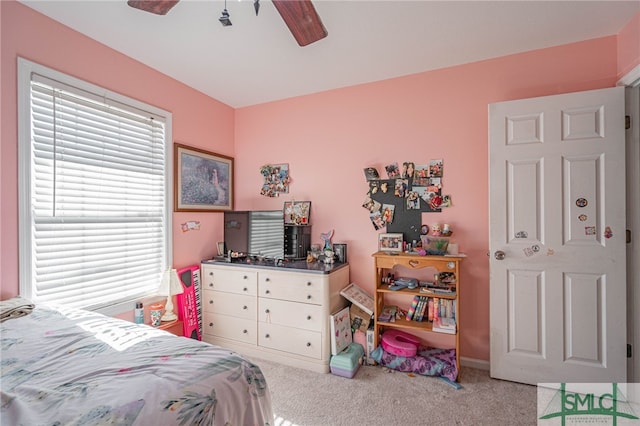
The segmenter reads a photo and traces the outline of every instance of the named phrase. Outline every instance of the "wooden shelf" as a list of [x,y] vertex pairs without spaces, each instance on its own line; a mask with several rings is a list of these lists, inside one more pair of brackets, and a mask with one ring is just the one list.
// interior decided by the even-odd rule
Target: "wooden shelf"
[[416,295],[430,297],[437,297],[443,299],[457,299],[457,291],[456,294],[436,293],[430,293],[422,292],[418,289],[409,289],[391,290],[384,284],[378,286],[377,292],[384,293],[399,294],[415,296]]
[[[439,336],[438,340],[444,338],[455,339],[456,361],[458,372],[460,371],[460,333],[461,329],[460,312],[460,263],[465,256],[422,256],[404,253],[398,254],[389,254],[382,252],[377,252],[372,255],[375,262],[375,277],[377,285],[375,290],[374,335],[373,344],[374,348],[378,346],[380,336],[383,330],[391,328],[433,333]],[[453,300],[455,304],[456,333],[452,334],[434,331],[430,321],[416,321],[403,318],[398,319],[394,322],[385,322],[377,320],[385,305],[385,297],[395,297],[394,301],[402,299],[400,308],[407,311],[415,296]],[[388,289],[388,284],[382,283],[384,277],[393,272],[397,275],[396,267],[402,267],[402,276],[411,277],[411,271],[427,268],[435,269],[437,273],[444,272],[450,272],[454,274],[456,282],[456,294],[431,293],[421,292],[420,288],[412,289],[405,288],[397,290]]]
[[399,319],[394,322],[378,322],[378,327],[388,327],[408,329],[423,331],[432,331],[432,323],[427,321],[416,321],[403,319]]

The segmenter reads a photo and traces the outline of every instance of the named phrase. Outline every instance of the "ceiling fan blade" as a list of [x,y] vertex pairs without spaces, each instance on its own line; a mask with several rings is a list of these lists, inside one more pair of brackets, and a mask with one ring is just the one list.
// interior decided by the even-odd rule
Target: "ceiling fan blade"
[[171,8],[177,4],[179,0],[128,0],[127,3],[131,7],[159,15],[164,15],[168,13]]
[[310,0],[272,0],[274,5],[300,46],[305,46],[326,37],[328,33]]

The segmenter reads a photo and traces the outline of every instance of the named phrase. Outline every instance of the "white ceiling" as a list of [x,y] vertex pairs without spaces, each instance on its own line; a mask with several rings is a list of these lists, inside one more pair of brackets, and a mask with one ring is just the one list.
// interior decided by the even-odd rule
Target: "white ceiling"
[[130,8],[124,0],[40,1],[20,0],[26,5],[98,41],[235,108],[446,67],[536,49],[616,34],[640,9],[640,1],[420,1],[314,0],[314,5],[328,32],[326,38],[303,48],[298,45],[270,1],[262,0],[259,16],[255,16],[253,0],[227,0],[227,6],[233,26],[223,27],[218,21],[225,1],[181,0],[165,17]]

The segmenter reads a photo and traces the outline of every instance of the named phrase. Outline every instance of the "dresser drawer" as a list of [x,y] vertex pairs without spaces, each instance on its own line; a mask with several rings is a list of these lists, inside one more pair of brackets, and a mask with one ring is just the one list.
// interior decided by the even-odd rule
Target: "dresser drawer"
[[323,311],[322,306],[310,304],[286,301],[274,299],[260,298],[258,304],[258,320],[261,322],[289,326],[314,331],[321,331],[323,323]]
[[203,332],[211,335],[239,341],[255,345],[257,342],[256,334],[257,328],[257,324],[255,320],[250,320],[207,312],[203,312]]
[[258,345],[264,347],[300,355],[311,358],[322,359],[322,333],[316,332],[278,325],[259,322],[258,327],[259,332],[258,337]]
[[267,272],[260,272],[258,279],[258,295],[262,297],[321,305],[324,302],[323,297],[325,285],[323,278],[319,276],[315,276],[308,274],[287,274]]
[[208,312],[226,315],[253,320],[257,318],[257,297],[242,294],[228,293],[215,291],[203,290],[202,305],[203,312]]
[[211,290],[256,296],[257,292],[257,272],[253,271],[239,270],[223,268],[211,268],[203,267],[203,290]]

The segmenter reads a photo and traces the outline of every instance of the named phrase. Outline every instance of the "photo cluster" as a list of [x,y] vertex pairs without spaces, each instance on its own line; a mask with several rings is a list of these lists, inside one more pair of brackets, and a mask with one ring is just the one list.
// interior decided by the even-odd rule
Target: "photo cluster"
[[261,195],[272,197],[277,197],[282,193],[289,193],[289,185],[291,180],[289,174],[289,168],[288,164],[274,164],[272,165],[264,165],[260,168],[260,172],[264,179],[261,191]]
[[368,210],[370,219],[375,229],[378,230],[393,222],[395,216],[405,211],[416,211],[439,212],[442,208],[451,207],[451,196],[442,194],[442,181],[444,168],[442,159],[433,159],[427,163],[403,162],[401,166],[398,162],[387,164],[384,168],[387,179],[382,179],[376,167],[368,167],[363,170],[369,186],[369,190],[362,207]]

